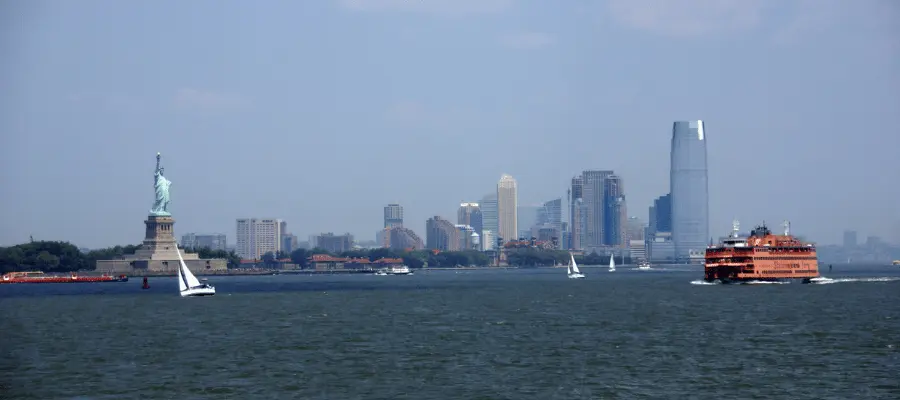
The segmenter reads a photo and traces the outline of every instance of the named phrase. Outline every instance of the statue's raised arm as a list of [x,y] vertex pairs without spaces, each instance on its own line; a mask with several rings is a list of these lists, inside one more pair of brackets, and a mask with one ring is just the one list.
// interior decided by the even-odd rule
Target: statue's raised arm
[[164,168],[160,165],[161,158],[161,154],[158,152],[156,157],[157,161],[154,176],[155,200],[152,208],[150,211],[150,215],[163,216],[169,216],[171,215],[168,210],[168,205],[170,200],[169,189],[171,182],[164,175]]

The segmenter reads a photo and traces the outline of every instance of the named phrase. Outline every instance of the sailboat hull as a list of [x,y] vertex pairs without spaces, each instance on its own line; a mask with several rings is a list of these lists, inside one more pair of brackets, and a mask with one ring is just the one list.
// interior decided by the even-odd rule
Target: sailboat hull
[[570,279],[581,279],[586,277],[582,274],[569,274],[568,277]]
[[191,288],[180,292],[181,297],[191,297],[206,296],[210,296],[215,295],[215,287],[207,287],[205,288]]

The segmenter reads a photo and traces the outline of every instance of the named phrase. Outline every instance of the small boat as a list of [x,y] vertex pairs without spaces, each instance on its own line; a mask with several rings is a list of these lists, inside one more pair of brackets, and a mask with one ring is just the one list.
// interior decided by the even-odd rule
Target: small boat
[[178,271],[179,291],[181,297],[210,296],[215,295],[215,288],[207,283],[201,283],[193,274],[186,265],[181,255],[181,251],[176,247],[180,263]]
[[615,264],[614,257],[615,256],[611,255],[609,263],[609,272],[615,272]]
[[398,266],[392,266],[390,269],[389,273],[392,275],[410,275],[411,273],[410,269],[405,265],[400,265]]
[[150,286],[148,282],[148,278],[145,276],[143,279],[142,289],[149,289],[150,287]]
[[387,276],[388,274],[386,270],[382,269],[383,270],[378,270],[378,271],[374,273],[374,275],[379,276]]
[[570,253],[570,260],[569,264],[567,268],[568,276],[571,279],[578,279],[585,278],[585,275],[581,273],[575,261],[572,253]]
[[648,261],[644,260],[640,260],[638,264],[636,269],[641,270],[649,270],[651,269],[651,265]]

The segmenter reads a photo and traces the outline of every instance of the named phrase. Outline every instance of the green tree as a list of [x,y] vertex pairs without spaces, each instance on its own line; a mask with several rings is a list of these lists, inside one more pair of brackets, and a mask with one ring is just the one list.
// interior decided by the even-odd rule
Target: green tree
[[305,268],[307,264],[307,259],[309,256],[306,249],[300,248],[299,249],[293,250],[290,255],[290,260],[291,258],[292,263],[299,265],[301,268]]
[[18,271],[40,270],[46,272],[64,272],[93,269],[95,264],[89,254],[84,254],[75,246],[68,242],[46,241],[34,241],[9,247],[0,247],[0,272],[4,273]]

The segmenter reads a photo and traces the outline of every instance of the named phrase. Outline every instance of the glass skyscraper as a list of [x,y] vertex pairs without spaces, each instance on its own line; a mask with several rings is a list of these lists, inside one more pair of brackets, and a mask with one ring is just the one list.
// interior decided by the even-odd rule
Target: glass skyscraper
[[705,251],[709,237],[709,223],[706,134],[704,122],[699,120],[678,121],[673,124],[671,147],[670,183],[672,230],[672,235],[676,259],[680,261],[688,261],[690,251]]
[[499,233],[498,210],[497,192],[485,195],[480,202],[480,207],[482,214],[482,243],[486,243],[484,231],[490,231],[493,238],[489,245],[494,246],[497,237]]

